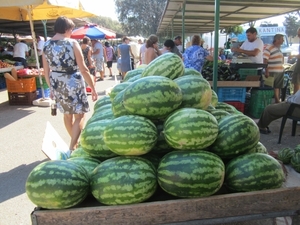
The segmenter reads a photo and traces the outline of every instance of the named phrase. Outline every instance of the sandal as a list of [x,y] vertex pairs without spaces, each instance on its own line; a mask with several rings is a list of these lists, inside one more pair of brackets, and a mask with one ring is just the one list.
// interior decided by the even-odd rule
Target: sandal
[[267,128],[259,128],[260,133],[263,134],[268,134],[272,132]]

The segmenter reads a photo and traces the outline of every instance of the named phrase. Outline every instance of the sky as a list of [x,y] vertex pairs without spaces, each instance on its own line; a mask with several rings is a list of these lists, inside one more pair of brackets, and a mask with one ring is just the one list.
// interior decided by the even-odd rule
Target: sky
[[114,0],[81,0],[83,6],[86,11],[93,13],[97,16],[103,16],[112,18],[113,20],[117,20],[117,16],[115,12],[115,4]]

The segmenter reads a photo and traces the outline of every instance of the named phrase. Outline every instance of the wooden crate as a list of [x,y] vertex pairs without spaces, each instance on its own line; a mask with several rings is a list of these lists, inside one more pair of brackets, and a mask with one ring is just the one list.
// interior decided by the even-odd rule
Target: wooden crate
[[143,224],[147,225],[156,224],[215,224],[254,220],[287,216],[296,216],[300,207],[300,182],[299,175],[292,168],[288,168],[288,173],[287,180],[283,187],[278,189],[243,193],[225,194],[221,194],[203,198],[193,199],[162,200],[137,204],[118,206],[102,206],[98,203],[91,204],[85,201],[80,207],[62,210],[44,210],[36,208],[31,214],[32,224],[37,225],[51,225],[55,224],[66,225],[72,224],[73,225],[92,225],[96,224],[107,225],[138,225]]

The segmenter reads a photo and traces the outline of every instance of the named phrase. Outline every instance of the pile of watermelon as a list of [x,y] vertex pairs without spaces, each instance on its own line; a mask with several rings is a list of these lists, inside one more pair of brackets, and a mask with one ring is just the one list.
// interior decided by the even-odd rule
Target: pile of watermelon
[[218,97],[209,84],[197,70],[184,68],[182,61],[179,57],[171,53],[161,55],[145,67],[128,72],[123,82],[114,87],[109,96],[102,97],[95,103],[93,115],[87,122],[80,138],[80,147],[73,152],[70,159],[45,162],[35,168],[30,174],[26,183],[26,191],[29,198],[37,205],[44,208],[59,209],[75,206],[91,194],[101,203],[107,205],[117,205],[138,203],[146,201],[159,190],[168,195],[179,198],[194,198],[211,196],[218,193],[223,186],[230,192],[242,192],[278,188],[284,183],[284,174],[280,164],[274,158],[267,154],[266,148],[259,142],[260,134],[256,123],[250,118],[237,111],[233,106],[218,101]]

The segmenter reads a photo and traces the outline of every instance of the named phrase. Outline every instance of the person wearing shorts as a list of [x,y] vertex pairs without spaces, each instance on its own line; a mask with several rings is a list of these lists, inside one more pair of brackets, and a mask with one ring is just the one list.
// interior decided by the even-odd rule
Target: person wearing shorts
[[106,63],[107,63],[107,67],[109,70],[109,74],[110,72],[109,76],[112,77],[112,69],[113,57],[115,53],[114,54],[114,49],[110,46],[109,42],[105,42],[105,48],[107,60]]
[[265,49],[263,55],[264,64],[268,65],[265,72],[265,77],[274,77],[274,84],[273,82],[274,93],[275,103],[279,103],[280,101],[280,91],[283,86],[284,74],[283,69],[284,71],[283,64],[284,60],[283,55],[280,49],[280,47],[283,43],[284,39],[282,34],[276,34],[274,37],[272,45],[268,45]]
[[97,39],[93,39],[91,40],[93,49],[92,56],[94,60],[95,68],[95,77],[98,71],[100,73],[100,77],[99,80],[104,80],[104,69],[103,64],[104,66],[104,60],[108,60],[106,58],[106,53],[104,50],[102,43],[100,43]]

